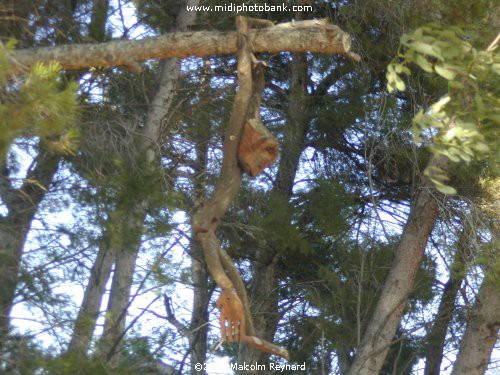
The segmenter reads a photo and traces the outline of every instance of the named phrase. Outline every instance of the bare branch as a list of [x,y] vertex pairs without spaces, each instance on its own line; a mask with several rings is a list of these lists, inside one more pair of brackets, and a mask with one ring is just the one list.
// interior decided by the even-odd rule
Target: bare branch
[[[43,62],[58,61],[64,69],[80,69],[86,67],[135,66],[140,62],[150,59],[164,59],[173,57],[204,56],[220,54],[233,54],[237,52],[237,32],[207,31],[196,32],[177,32],[135,41],[127,40],[120,40],[97,44],[76,44],[18,50],[8,56],[11,67],[10,73],[14,75],[24,73],[37,62]],[[337,26],[329,24],[321,20],[309,20],[282,24],[272,27],[250,30],[248,38],[254,52],[265,52],[276,53],[282,51],[304,52],[308,51],[312,52],[332,54],[345,54],[354,60],[359,62],[359,55],[350,52],[351,42],[351,37]],[[0,49],[4,47],[0,42]]]
[[189,330],[179,321],[177,319],[174,312],[172,307],[170,298],[165,294],[163,294],[164,302],[165,309],[167,314],[167,318],[168,322],[174,326],[177,330],[185,336],[188,336],[189,332]]

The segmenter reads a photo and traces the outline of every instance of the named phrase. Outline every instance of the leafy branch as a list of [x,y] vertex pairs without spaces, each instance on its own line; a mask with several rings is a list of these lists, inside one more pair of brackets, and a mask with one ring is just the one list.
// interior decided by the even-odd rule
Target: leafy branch
[[33,134],[40,136],[42,140],[51,151],[62,154],[74,154],[78,143],[78,132],[75,125],[78,117],[78,102],[76,94],[77,84],[73,82],[69,83],[62,83],[59,76],[61,66],[57,62],[41,63],[34,64],[26,76],[13,78],[9,76],[10,66],[7,54],[13,50],[13,41],[4,48],[0,48],[0,158],[4,157],[13,139],[19,136]]
[[[412,74],[409,65],[413,64],[430,74],[436,75],[447,82],[447,92],[442,98],[429,108],[419,110],[413,120],[415,141],[420,143],[422,135],[432,135],[431,151],[435,157],[445,157],[455,163],[464,162],[468,163],[474,160],[499,159],[498,147],[500,116],[498,109],[500,104],[498,79],[500,75],[500,57],[496,51],[500,40],[499,36],[485,51],[477,51],[466,39],[467,35],[458,27],[449,27],[445,28],[435,24],[431,24],[419,28],[413,32],[402,36],[400,42],[400,50],[397,56],[388,67],[386,76],[388,92],[403,91],[407,88],[401,76]],[[446,194],[456,194],[456,189],[445,184],[448,179],[444,171],[434,168],[427,168],[424,173],[432,180],[438,190]],[[498,167],[494,161],[489,165],[492,170]]]

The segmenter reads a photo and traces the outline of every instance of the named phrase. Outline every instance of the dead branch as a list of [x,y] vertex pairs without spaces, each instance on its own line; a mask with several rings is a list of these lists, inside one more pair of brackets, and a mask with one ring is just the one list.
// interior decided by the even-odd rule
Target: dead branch
[[213,196],[193,217],[193,227],[197,237],[201,244],[208,270],[216,282],[222,290],[216,305],[221,311],[220,320],[221,332],[224,342],[243,342],[260,350],[289,359],[289,355],[286,350],[266,341],[256,337],[251,316],[248,299],[245,287],[240,275],[232,260],[222,248],[215,234],[216,229],[229,206],[236,196],[241,185],[242,171],[238,164],[238,147],[245,122],[251,119],[260,120],[260,98],[264,86],[263,79],[262,67],[253,56],[249,39],[249,27],[248,20],[244,17],[237,17],[236,21],[238,33],[238,75],[239,89],[235,97],[229,126],[226,131],[223,149],[223,163]]
[[[149,59],[164,59],[173,57],[204,56],[223,54],[233,54],[237,52],[238,40],[237,32],[209,31],[198,31],[196,32],[177,32],[135,41],[129,40],[120,40],[97,44],[77,44],[16,50],[7,57],[11,66],[9,73],[13,75],[17,75],[27,71],[38,62],[47,63],[53,61],[58,61],[64,69],[80,69],[89,67],[136,66],[138,62],[142,62]],[[272,27],[270,22],[266,22],[261,25],[266,27],[248,31],[248,39],[254,52],[262,52],[277,53],[282,51],[303,52],[311,52],[331,54],[344,54],[356,61],[360,59],[357,54],[350,52],[351,44],[351,37],[337,26],[328,23],[323,20],[308,20],[303,21],[284,23]],[[5,48],[0,42],[0,50]]]

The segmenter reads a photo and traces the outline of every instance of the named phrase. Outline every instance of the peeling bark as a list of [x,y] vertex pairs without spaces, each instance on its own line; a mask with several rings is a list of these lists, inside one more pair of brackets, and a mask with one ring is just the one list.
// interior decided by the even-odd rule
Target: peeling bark
[[240,188],[242,176],[242,171],[238,163],[238,149],[245,122],[251,119],[260,120],[260,99],[264,86],[262,66],[253,55],[249,41],[249,28],[253,25],[269,25],[268,21],[249,19],[238,15],[236,22],[238,33],[238,77],[239,89],[235,96],[229,125],[225,133],[223,151],[223,161],[220,175],[217,181],[215,190],[211,198],[193,217],[193,228],[202,247],[206,264],[211,275],[221,289],[221,293],[217,302],[217,307],[221,310],[220,315],[221,334],[225,342],[240,342],[245,343],[259,350],[289,359],[288,351],[260,338],[254,336],[253,320],[250,311],[246,289],[239,272],[228,255],[220,245],[215,233],[222,217],[226,212]]
[[[237,52],[237,34],[233,32],[205,31],[196,32],[178,32],[136,41],[115,41],[97,44],[78,44],[20,50],[15,51],[9,58],[11,74],[21,74],[38,62],[58,61],[64,69],[79,69],[89,67],[135,66],[139,62],[151,59],[166,59],[175,57],[200,56],[223,54],[233,54]],[[263,52],[276,53],[284,51],[325,53],[330,54],[345,54],[357,61],[359,56],[350,52],[351,42],[350,36],[335,25],[328,24],[326,20],[309,20],[277,25],[274,27],[249,31],[249,40],[255,52]],[[183,9],[188,17],[194,17],[195,12],[188,12]]]
[[[273,194],[283,197],[287,200],[292,196],[293,186],[301,155],[304,149],[305,141],[309,120],[309,102],[307,98],[307,85],[308,81],[306,55],[302,54],[294,54],[291,66],[291,93],[287,117],[288,123],[285,132],[278,172],[273,189]],[[278,310],[278,279],[276,265],[278,259],[273,248],[267,247],[260,250],[257,254],[252,277],[252,285],[250,291],[251,309],[253,313],[256,335],[268,341],[273,341],[280,318]],[[255,350],[251,348],[243,347],[238,356],[238,363],[266,363],[270,357],[266,354]]]

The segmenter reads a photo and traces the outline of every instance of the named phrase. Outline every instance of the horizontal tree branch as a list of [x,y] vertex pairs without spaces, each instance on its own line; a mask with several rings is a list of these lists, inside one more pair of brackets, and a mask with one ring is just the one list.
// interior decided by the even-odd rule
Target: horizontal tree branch
[[[7,57],[11,65],[10,74],[15,75],[28,71],[36,62],[43,62],[58,61],[64,69],[79,69],[87,67],[102,67],[122,66],[136,67],[138,63],[150,59],[164,59],[173,57],[204,56],[223,54],[235,54],[237,50],[237,32],[206,31],[171,33],[156,37],[147,38],[140,40],[120,40],[97,44],[77,44],[16,50]],[[249,40],[254,52],[263,52],[276,53],[281,51],[325,53],[330,54],[344,54],[356,61],[360,59],[358,55],[350,52],[351,42],[350,36],[338,27],[329,23],[325,20],[309,20],[279,24],[273,27],[253,30],[249,31]]]

